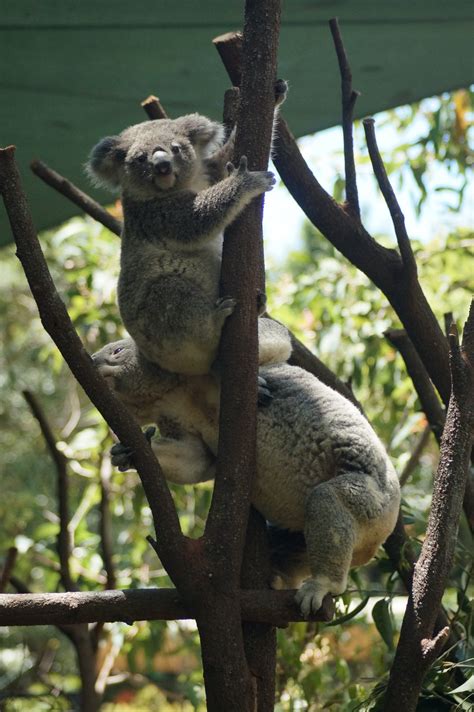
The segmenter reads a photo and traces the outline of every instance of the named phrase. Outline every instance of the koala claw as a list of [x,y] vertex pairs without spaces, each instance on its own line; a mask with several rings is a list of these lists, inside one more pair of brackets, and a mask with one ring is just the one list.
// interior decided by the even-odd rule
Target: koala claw
[[229,316],[234,310],[237,303],[237,300],[229,296],[224,296],[226,297],[219,298],[216,303],[216,310],[221,311],[227,312]]
[[[133,466],[133,452],[132,448],[126,446],[119,442],[114,445],[110,450],[111,458],[111,462],[113,466],[118,468],[120,472],[125,472]],[[143,433],[150,444],[152,438],[156,431],[155,426],[150,426]]]
[[295,601],[299,606],[304,617],[309,618],[311,614],[315,614],[321,607],[324,596],[329,592],[328,587],[312,579],[307,579],[302,585],[295,595]]
[[269,405],[273,399],[273,396],[270,390],[266,381],[262,376],[258,376],[258,406],[262,406],[264,407]]
[[288,89],[288,83],[283,79],[279,79],[274,83],[275,102],[277,106],[281,105],[285,100],[287,95]]

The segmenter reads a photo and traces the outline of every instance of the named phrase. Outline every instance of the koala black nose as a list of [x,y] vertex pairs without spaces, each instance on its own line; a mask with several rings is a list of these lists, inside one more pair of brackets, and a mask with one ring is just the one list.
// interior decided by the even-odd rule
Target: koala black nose
[[155,172],[164,175],[170,174],[172,169],[172,165],[168,155],[165,151],[156,151],[152,156],[152,161]]

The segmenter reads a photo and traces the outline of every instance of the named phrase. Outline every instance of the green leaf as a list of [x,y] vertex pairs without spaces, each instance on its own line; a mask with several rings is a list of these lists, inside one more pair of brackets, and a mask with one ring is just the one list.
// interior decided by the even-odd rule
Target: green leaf
[[372,616],[376,627],[383,640],[391,651],[394,649],[393,638],[394,633],[392,621],[389,608],[389,602],[387,599],[383,599],[376,602],[372,610]]

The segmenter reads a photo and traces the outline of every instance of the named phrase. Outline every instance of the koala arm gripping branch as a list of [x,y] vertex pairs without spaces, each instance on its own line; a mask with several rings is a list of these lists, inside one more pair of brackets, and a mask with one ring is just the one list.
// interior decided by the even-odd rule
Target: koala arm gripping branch
[[181,232],[180,238],[186,236],[191,239],[213,235],[224,230],[250,202],[255,197],[267,191],[271,190],[275,182],[273,174],[268,171],[248,171],[246,158],[242,156],[238,169],[229,163],[228,168],[229,176],[215,185],[199,192],[194,198],[191,211],[188,216],[189,222],[189,229]]

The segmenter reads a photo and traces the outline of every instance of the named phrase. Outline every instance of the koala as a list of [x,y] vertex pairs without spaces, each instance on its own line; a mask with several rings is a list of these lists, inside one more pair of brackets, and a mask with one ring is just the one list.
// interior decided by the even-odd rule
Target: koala
[[119,310],[125,326],[146,358],[166,370],[189,375],[207,374],[215,360],[223,324],[235,307],[235,301],[230,295],[219,299],[219,287],[223,231],[256,196],[272,189],[276,179],[270,171],[248,171],[246,156],[242,157],[237,168],[226,160],[233,147],[233,137],[225,145],[223,125],[198,114],[190,114],[173,120],[165,119],[144,122],[127,128],[120,135],[103,138],[92,150],[87,170],[100,184],[121,190],[124,219],[118,292]]
[[[251,495],[252,504],[273,526],[272,559],[275,567],[273,588],[296,587],[303,582],[295,597],[305,617],[318,610],[326,593],[341,594],[346,588],[349,569],[369,561],[394,528],[399,510],[400,493],[397,475],[380,441],[362,414],[345,398],[302,369],[271,359],[258,370],[269,386],[273,400],[257,414],[257,472]],[[157,423],[162,436],[151,444],[166,477],[171,482],[183,484],[203,482],[215,478],[218,439],[219,385],[216,375],[188,376],[166,372],[144,358],[130,338],[106,346],[92,357],[98,369],[118,396],[142,424]],[[119,445],[113,448],[113,463],[127,469],[134,455]]]

